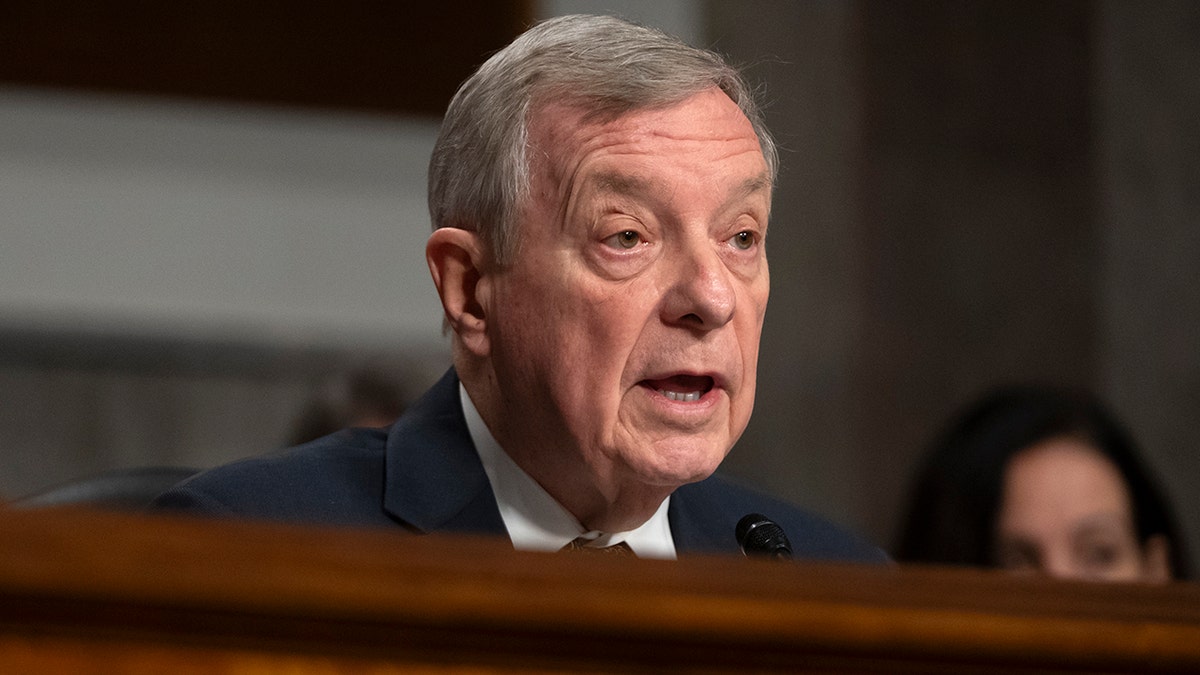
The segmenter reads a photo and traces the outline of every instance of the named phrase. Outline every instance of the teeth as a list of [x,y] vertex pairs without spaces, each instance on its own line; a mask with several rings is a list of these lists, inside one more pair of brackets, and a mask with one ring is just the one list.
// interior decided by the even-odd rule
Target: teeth
[[689,392],[685,393],[668,391],[659,389],[659,393],[669,399],[677,401],[698,401],[701,395],[700,392]]

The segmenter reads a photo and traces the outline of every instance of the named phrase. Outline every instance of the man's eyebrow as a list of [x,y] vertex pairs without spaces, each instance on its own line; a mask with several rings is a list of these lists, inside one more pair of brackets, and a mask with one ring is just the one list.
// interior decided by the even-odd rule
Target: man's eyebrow
[[762,191],[770,192],[772,188],[772,182],[769,176],[765,173],[745,180],[732,194],[733,200],[746,197]]
[[[633,195],[644,194],[653,190],[658,180],[645,178],[640,176],[609,171],[596,173],[591,180],[592,188],[598,192],[620,195]],[[762,191],[769,191],[772,187],[772,182],[768,174],[764,173],[745,180],[731,192],[729,202],[733,202]]]
[[654,181],[639,176],[611,171],[596,173],[591,180],[592,188],[598,192],[619,195],[635,195],[651,192],[654,186]]

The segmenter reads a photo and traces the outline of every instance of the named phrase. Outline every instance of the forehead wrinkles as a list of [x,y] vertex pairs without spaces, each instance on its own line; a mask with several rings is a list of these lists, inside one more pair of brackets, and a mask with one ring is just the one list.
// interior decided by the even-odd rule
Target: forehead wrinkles
[[[705,108],[703,115],[707,124],[697,124],[696,118],[682,118],[679,109],[697,96],[666,106],[632,110],[616,116],[599,116],[585,107],[566,103],[543,103],[535,108],[529,118],[527,143],[532,155],[545,162],[556,158],[570,163],[571,158],[586,154],[589,149],[611,143],[614,136],[624,136],[614,146],[634,146],[659,139],[679,143],[683,151],[698,152],[711,148],[711,142],[745,143],[745,148],[730,146],[727,155],[750,151],[761,153],[760,143],[750,122],[736,105],[721,94],[720,102],[728,102],[727,106],[703,101],[697,102]],[[561,174],[565,171],[562,167],[550,167]]]
[[[699,161],[710,164],[752,153],[762,166],[761,173],[730,189],[730,200],[762,191],[770,195],[772,183],[759,140],[750,122],[731,101],[728,106],[714,106],[701,99],[703,124],[696,124],[696,119],[682,114],[677,107],[688,104],[686,100],[676,105],[638,110],[612,118],[599,118],[591,111],[566,103],[549,103],[539,106],[530,118],[527,144],[529,161],[530,197],[556,211],[560,218],[565,218],[571,202],[582,189],[603,194],[633,196],[665,188],[667,181],[630,167],[628,171],[606,171],[596,176],[588,175],[586,186],[577,183],[579,173],[597,156],[641,155],[662,157],[664,148],[655,146],[652,152],[640,152],[640,146],[664,142],[671,144],[669,155],[677,155],[676,162],[687,164],[693,156],[702,155]],[[712,172],[713,182],[718,182],[722,172]]]
[[[614,194],[633,195],[667,187],[672,181],[658,173],[662,170],[638,164],[643,160],[666,162],[657,166],[668,166],[673,163],[689,167],[701,166],[693,163],[701,160],[704,166],[717,167],[724,161],[748,154],[760,157],[758,146],[737,137],[699,138],[640,131],[613,130],[611,134],[602,132],[587,139],[572,151],[569,147],[559,146],[564,152],[550,151],[539,153],[543,159],[541,170],[559,184],[574,177],[595,160],[616,158],[589,172],[587,180],[593,190]],[[732,191],[748,193],[764,190],[769,191],[772,186],[764,161],[762,171],[740,182]],[[710,177],[714,183],[730,176],[726,170],[699,171],[700,177]],[[660,138],[673,142],[671,147],[656,145],[652,148],[644,147]],[[626,164],[619,160],[626,156],[634,162]]]
[[[577,186],[576,192],[587,191],[595,195],[604,196],[638,198],[658,194],[670,187],[669,181],[652,175],[648,176],[637,173],[625,173],[618,170],[600,170],[588,176],[585,186]],[[721,206],[726,207],[751,197],[757,193],[765,193],[769,199],[771,184],[764,168],[763,173],[745,179],[728,187]]]

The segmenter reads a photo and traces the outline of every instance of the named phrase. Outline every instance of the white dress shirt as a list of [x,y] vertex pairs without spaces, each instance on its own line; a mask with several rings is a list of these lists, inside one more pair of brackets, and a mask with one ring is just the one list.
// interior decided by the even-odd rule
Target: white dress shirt
[[669,496],[651,518],[634,530],[614,533],[585,530],[579,521],[512,460],[499,445],[482,419],[461,382],[459,392],[468,429],[495,495],[504,524],[515,548],[519,550],[556,551],[580,536],[593,541],[587,545],[601,547],[624,542],[641,558],[676,559],[676,553],[667,515]]

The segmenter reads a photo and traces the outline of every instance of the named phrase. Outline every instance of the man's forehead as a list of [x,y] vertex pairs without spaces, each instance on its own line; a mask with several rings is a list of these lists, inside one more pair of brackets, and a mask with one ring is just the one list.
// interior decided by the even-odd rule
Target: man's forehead
[[[556,136],[570,136],[583,127],[595,129],[611,126],[625,126],[637,120],[663,115],[703,98],[720,102],[717,107],[711,107],[706,116],[716,119],[729,115],[739,118],[752,127],[739,106],[722,90],[714,86],[679,97],[648,102],[642,106],[620,101],[598,101],[581,98],[535,99],[527,117],[529,130]],[[697,113],[693,110],[690,119],[697,119]]]
[[[753,127],[740,108],[719,89],[712,88],[668,105],[631,109],[620,114],[597,116],[577,102],[549,102],[540,105],[530,117],[527,144],[531,169],[548,173],[558,179],[575,170],[573,165],[582,155],[615,141],[616,145],[668,139],[698,147],[712,143],[747,142],[753,145],[763,162],[765,178],[748,179],[747,190],[769,188],[771,181],[759,139]],[[633,192],[644,187],[648,178],[621,172],[610,172],[597,177],[598,188],[613,192]],[[684,114],[681,109],[689,106]]]
[[[613,168],[608,168],[589,173],[586,178],[586,187],[589,191],[602,195],[627,196],[634,197],[661,192],[665,188],[669,187],[669,182],[660,175],[626,171]],[[729,189],[729,198],[736,199],[748,197],[758,193],[770,194],[772,183],[765,168],[761,173],[747,177]]]

